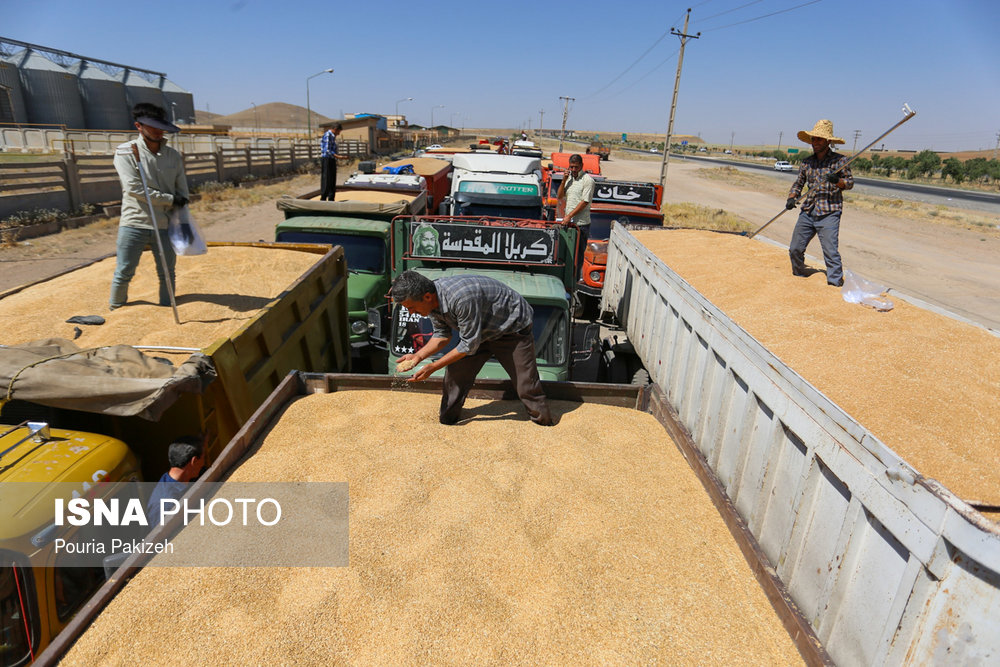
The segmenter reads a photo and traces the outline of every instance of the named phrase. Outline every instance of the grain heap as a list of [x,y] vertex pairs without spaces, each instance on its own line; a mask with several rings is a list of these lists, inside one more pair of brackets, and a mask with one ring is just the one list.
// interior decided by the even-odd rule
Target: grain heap
[[886,314],[843,301],[840,290],[827,286],[824,272],[805,278],[791,276],[787,251],[739,236],[687,230],[633,232],[639,241],[762,344],[874,434],[922,474],[937,479],[963,499],[1000,505],[1000,410],[996,405],[1000,378],[1000,339],[981,329],[894,299],[895,308]]
[[158,307],[158,285],[152,252],[144,252],[129,291],[129,306],[108,312],[108,295],[115,264],[113,257],[31,287],[0,300],[0,328],[4,333],[4,344],[15,344],[52,337],[74,339],[74,325],[64,321],[71,316],[99,314],[107,319],[104,325],[81,327],[82,333],[75,343],[82,348],[119,344],[176,346],[202,348],[222,337],[228,337],[321,259],[321,255],[287,249],[219,246],[210,248],[206,255],[178,258],[176,273],[178,310],[181,324],[176,325],[170,307]]
[[[120,592],[68,654],[65,665],[142,664],[551,664],[797,664],[800,658],[718,514],[683,458],[652,416],[624,408],[551,402],[560,424],[544,432],[523,418],[519,402],[468,401],[467,420],[452,428],[436,423],[437,395],[378,391],[344,391],[305,397],[291,404],[257,450],[234,471],[231,481],[289,480],[346,481],[350,484],[350,567],[340,568],[143,570]],[[615,423],[614,432],[594,430],[594,423]]]

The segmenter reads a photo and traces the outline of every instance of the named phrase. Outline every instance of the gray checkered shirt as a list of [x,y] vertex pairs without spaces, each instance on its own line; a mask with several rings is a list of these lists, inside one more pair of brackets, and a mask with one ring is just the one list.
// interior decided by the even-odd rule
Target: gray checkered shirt
[[434,281],[440,306],[429,314],[434,327],[434,337],[450,338],[452,329],[457,331],[460,339],[455,349],[468,355],[475,354],[482,342],[524,330],[532,324],[533,310],[526,300],[518,293],[495,279],[475,274],[440,278]]

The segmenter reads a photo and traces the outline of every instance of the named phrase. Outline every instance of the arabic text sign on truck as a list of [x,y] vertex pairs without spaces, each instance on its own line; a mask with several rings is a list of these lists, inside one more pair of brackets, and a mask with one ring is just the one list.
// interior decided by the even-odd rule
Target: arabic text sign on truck
[[[531,221],[494,218],[435,217],[396,218],[393,222],[393,277],[411,268],[433,280],[441,277],[468,274],[484,275],[497,279],[521,294],[531,305],[534,312],[534,333],[540,376],[544,379],[569,380],[572,339],[568,297],[575,281],[573,260],[576,243],[576,229],[542,221]],[[388,337],[390,367],[402,356],[420,349],[431,337],[433,330],[429,319],[409,312],[400,305],[393,305]],[[484,367],[479,377],[502,378],[508,376],[497,361],[490,361]]]

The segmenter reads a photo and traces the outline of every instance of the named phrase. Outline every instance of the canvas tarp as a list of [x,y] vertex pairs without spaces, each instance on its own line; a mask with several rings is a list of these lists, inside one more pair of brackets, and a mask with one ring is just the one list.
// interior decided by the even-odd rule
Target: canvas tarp
[[177,367],[129,346],[121,345],[82,350],[68,339],[52,338],[14,346],[0,346],[0,404],[14,398],[53,407],[119,416],[136,416],[155,421],[176,401],[180,393],[200,393],[215,376],[214,367],[209,357],[197,352]]
[[[282,211],[301,214],[339,214],[343,215],[358,214],[376,214],[387,217],[399,215],[408,215],[418,212],[423,212],[426,200],[426,193],[420,192],[416,198],[411,194],[400,194],[398,201],[382,202],[349,200],[345,201],[330,201],[310,200],[287,197],[277,199],[277,208]],[[373,190],[369,192],[379,192]]]

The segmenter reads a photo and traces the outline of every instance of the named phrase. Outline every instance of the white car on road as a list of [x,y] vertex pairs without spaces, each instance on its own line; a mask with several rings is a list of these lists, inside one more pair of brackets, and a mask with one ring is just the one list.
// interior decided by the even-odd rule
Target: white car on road
[[774,163],[774,170],[779,171],[793,171],[794,167],[787,161],[783,161],[779,160]]

